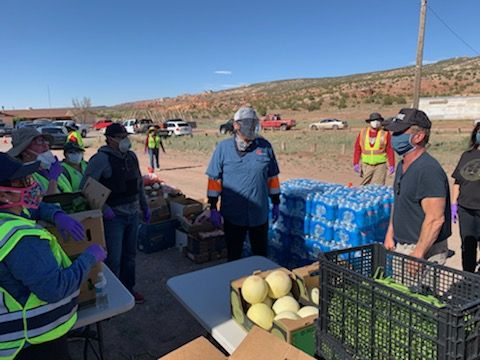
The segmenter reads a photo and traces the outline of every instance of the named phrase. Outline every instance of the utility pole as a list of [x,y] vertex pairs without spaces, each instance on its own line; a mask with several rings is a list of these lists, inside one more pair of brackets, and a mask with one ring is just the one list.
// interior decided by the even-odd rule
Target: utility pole
[[427,0],[421,0],[420,19],[418,38],[417,49],[415,76],[414,88],[413,105],[414,109],[419,107],[419,102],[421,86],[422,67],[423,59],[424,40],[425,30],[426,13],[427,7]]

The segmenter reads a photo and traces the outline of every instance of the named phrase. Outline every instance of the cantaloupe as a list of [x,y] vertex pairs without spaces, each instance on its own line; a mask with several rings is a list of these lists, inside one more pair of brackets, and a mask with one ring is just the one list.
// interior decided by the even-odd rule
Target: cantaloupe
[[271,273],[267,276],[265,280],[269,286],[269,290],[268,295],[272,298],[277,299],[286,295],[290,292],[292,285],[291,279],[285,272],[280,270],[276,270]]
[[301,318],[305,318],[314,315],[318,316],[319,315],[319,311],[318,308],[311,306],[306,306],[297,311],[297,316],[298,314]]
[[247,312],[247,317],[253,322],[257,325],[266,330],[270,330],[273,324],[274,313],[271,308],[266,305],[262,303],[252,305]]
[[310,294],[311,295],[311,299],[314,304],[318,306],[319,304],[319,290],[317,287],[313,287]]
[[245,301],[251,304],[255,304],[263,302],[267,296],[268,290],[268,285],[262,277],[256,275],[252,275],[245,279],[242,285],[241,290],[242,295]]
[[272,308],[276,315],[286,311],[294,312],[296,313],[299,309],[300,307],[298,302],[292,297],[288,296],[284,296],[276,300],[273,305]]
[[279,314],[275,316],[274,320],[287,319],[296,320],[300,318],[295,312],[287,311],[283,311],[285,312],[279,313]]

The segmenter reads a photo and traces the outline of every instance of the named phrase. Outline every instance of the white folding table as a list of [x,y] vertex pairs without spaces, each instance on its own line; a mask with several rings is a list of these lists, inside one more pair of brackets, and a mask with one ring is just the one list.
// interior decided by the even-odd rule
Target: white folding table
[[[135,304],[134,298],[131,294],[120,281],[105,264],[102,264],[102,270],[107,281],[105,290],[108,297],[108,303],[102,308],[97,308],[95,304],[80,307],[77,313],[77,321],[72,329],[78,329],[83,327],[87,327],[87,331],[80,335],[78,337],[85,340],[84,353],[85,358],[89,345],[99,359],[103,359],[103,335],[101,323],[102,321],[126,312],[132,309]],[[89,336],[89,326],[96,324],[97,332],[97,336],[93,337]],[[90,341],[98,341],[99,350],[98,354]],[[77,338],[74,334],[73,338]]]
[[230,281],[246,276],[257,270],[264,271],[280,267],[281,266],[264,257],[258,256],[253,256],[235,261],[226,263],[170,278],[167,282],[167,288],[175,297],[197,320],[230,355],[235,350],[247,334],[245,330],[241,327],[231,318],[230,307]]

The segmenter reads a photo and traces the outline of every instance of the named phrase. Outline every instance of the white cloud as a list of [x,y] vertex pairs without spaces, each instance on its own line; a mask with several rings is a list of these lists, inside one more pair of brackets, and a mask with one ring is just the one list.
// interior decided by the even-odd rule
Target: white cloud
[[214,71],[214,74],[221,75],[231,75],[232,73],[232,71],[228,70],[218,70]]

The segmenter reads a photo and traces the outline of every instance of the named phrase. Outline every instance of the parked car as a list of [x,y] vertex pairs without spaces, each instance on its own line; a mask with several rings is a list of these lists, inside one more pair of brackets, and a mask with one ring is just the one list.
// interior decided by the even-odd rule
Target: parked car
[[263,117],[260,124],[262,129],[272,129],[289,130],[296,126],[296,121],[293,119],[282,119],[280,115],[281,114],[268,114],[264,117]]
[[132,134],[137,133],[145,133],[148,129],[148,128],[154,124],[152,120],[150,119],[127,119],[122,122],[122,123],[125,127],[128,133]]
[[336,119],[330,118],[328,119],[324,119],[318,122],[313,123],[309,125],[309,129],[312,130],[325,130],[329,129],[333,130],[344,129],[348,128],[348,123],[347,121],[343,121]]
[[187,122],[183,121],[168,121],[164,124],[166,124],[166,128],[168,132],[168,136],[193,135],[192,134],[192,129],[190,125]]
[[13,129],[12,127],[3,123],[0,123],[0,135],[1,137],[6,136],[11,136]]
[[52,122],[53,127],[54,126],[62,126],[66,128],[69,127],[76,126],[79,130],[80,133],[83,138],[87,137],[87,134],[90,128],[90,126],[85,124],[77,124],[75,121],[71,120],[57,120]]
[[48,126],[43,126],[38,128],[39,131],[44,134],[48,134],[52,136],[53,138],[53,143],[50,144],[51,147],[56,147],[63,148],[64,145],[67,139],[68,133],[65,127],[61,126],[46,125]]
[[229,134],[233,133],[234,129],[233,124],[234,120],[233,119],[229,119],[224,123],[220,125],[219,130],[220,134]]
[[114,122],[111,120],[101,119],[103,120],[99,120],[94,124],[93,129],[97,131],[105,128]]

